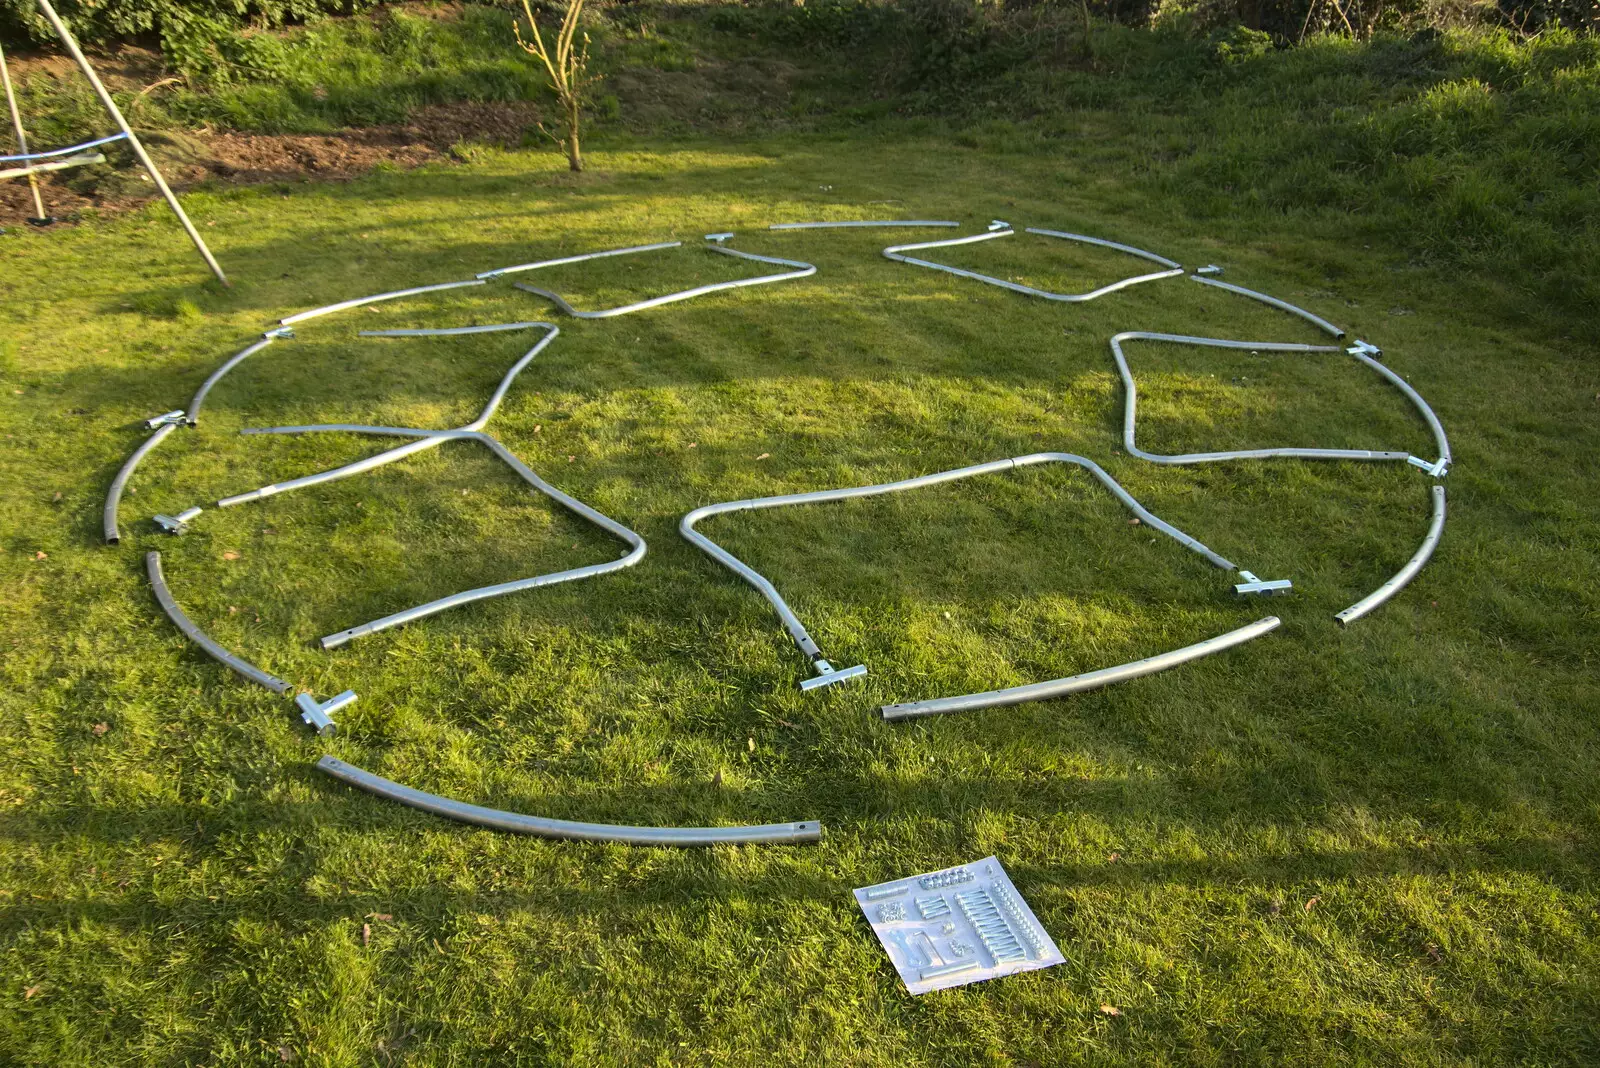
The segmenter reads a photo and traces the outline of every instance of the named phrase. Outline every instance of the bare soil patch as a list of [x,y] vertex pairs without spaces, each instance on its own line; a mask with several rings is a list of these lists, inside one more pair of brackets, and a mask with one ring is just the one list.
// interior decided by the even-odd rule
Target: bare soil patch
[[[286,135],[227,132],[184,134],[139,131],[168,181],[178,191],[209,181],[245,184],[289,180],[349,180],[384,164],[407,168],[454,159],[453,148],[467,142],[515,147],[538,122],[538,107],[530,102],[440,104],[420,109],[407,124],[348,129],[319,135]],[[69,224],[89,209],[101,215],[135,209],[158,195],[124,147],[110,150],[117,164],[41,175],[48,213]],[[0,226],[21,225],[34,211],[25,179],[0,182]]]

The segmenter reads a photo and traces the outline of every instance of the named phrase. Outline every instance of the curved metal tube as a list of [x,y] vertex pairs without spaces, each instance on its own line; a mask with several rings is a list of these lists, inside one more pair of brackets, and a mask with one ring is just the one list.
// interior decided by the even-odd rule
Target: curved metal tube
[[477,419],[459,428],[444,431],[345,424],[310,425],[247,429],[241,433],[295,434],[326,431],[339,431],[415,437],[416,440],[340,467],[228,497],[218,501],[218,507],[226,507],[355,475],[437,446],[447,441],[471,436],[482,429],[497,410],[515,379],[560,333],[559,328],[550,323],[536,322],[526,325],[544,327],[548,332],[507,371]]
[[1181,268],[1180,264],[1168,258],[1129,245],[1085,235],[1039,228],[1026,228],[1025,233],[1060,238],[1107,248],[1122,252],[1154,262],[1168,268]]
[[674,248],[682,245],[682,241],[670,241],[651,244],[614,249],[510,266],[481,273],[474,277],[484,280],[491,280],[506,274],[624,255]]
[[884,248],[881,253],[888,259],[934,269],[1024,294],[1058,302],[1073,303],[1085,302],[1131,286],[1183,274],[1183,268],[1175,262],[1140,249],[1105,240],[1065,232],[1030,228],[1027,233],[1107,247],[1170,266],[1167,270],[1130,277],[1093,290],[1075,294],[1066,294],[1043,290],[980,273],[905,255],[907,251],[956,246],[1014,236],[1015,230],[1005,229],[949,240],[906,244]]
[[1400,570],[1376,590],[1356,603],[1336,614],[1336,618],[1341,625],[1348,625],[1387,602],[1415,577],[1430,559],[1440,540],[1446,516],[1446,497],[1444,487],[1436,483],[1432,487],[1432,516],[1429,529],[1420,547]]
[[1291,343],[1236,341],[1148,332],[1131,331],[1117,334],[1109,342],[1125,389],[1123,444],[1129,454],[1154,463],[1180,465],[1242,459],[1271,458],[1332,459],[1406,462],[1410,456],[1408,452],[1311,448],[1271,448],[1168,455],[1150,453],[1139,448],[1135,441],[1137,395],[1135,383],[1121,345],[1127,340],[1148,340],[1238,350],[1303,353],[1342,352],[1338,346],[1319,346]]
[[702,846],[743,843],[808,844],[821,840],[821,822],[811,821],[764,825],[723,827],[647,827],[588,823],[531,816],[464,803],[405,786],[325,754],[317,763],[317,769],[340,781],[386,799],[448,819],[477,826],[555,839],[609,842],[636,845],[669,846]]
[[290,684],[252,665],[225,649],[203,632],[177,605],[165,583],[159,552],[149,551],[146,556],[149,578],[159,603],[172,622],[192,641],[210,656],[244,677],[280,694],[287,694],[292,688]]
[[1385,378],[1406,396],[1418,410],[1427,424],[1434,437],[1439,456],[1436,466],[1440,473],[1454,463],[1447,437],[1440,421],[1431,408],[1416,390],[1397,373],[1364,351],[1359,341],[1357,347],[1344,350],[1350,355]]
[[357,424],[312,424],[257,428],[242,428],[239,435],[294,435],[316,432],[336,432],[359,433],[414,438],[422,438],[440,436],[448,437],[459,432],[454,430],[436,430]]
[[495,439],[481,432],[453,432],[451,437],[478,440],[488,447],[529,484],[570,511],[628,544],[631,550],[617,560],[491,585],[454,594],[323,637],[320,642],[324,649],[337,648],[355,638],[414,621],[458,606],[513,593],[597,576],[632,566],[646,555],[647,545],[641,536],[596,510],[547,483]]
[[531,324],[546,329],[547,333],[518,360],[505,374],[477,419],[460,429],[476,431],[482,430],[489,420],[494,415],[510,388],[514,380],[560,333],[559,328],[549,323],[540,322]]
[[225,508],[295,490],[356,475],[437,446],[455,436],[468,436],[470,432],[433,432],[407,443],[337,468],[270,485],[220,499],[216,502],[218,507]]
[[512,283],[516,288],[548,299],[566,313],[580,319],[604,319],[643,310],[716,292],[807,277],[816,273],[816,267],[809,263],[759,255],[712,244],[703,246],[708,251],[743,259],[794,268],[790,271],[705,285],[618,307],[589,312],[580,311],[555,292],[522,283]]
[[37,153],[26,153],[0,156],[0,162],[25,162],[69,155],[81,151],[97,147],[127,138],[127,133],[120,133],[102,138],[63,148]]
[[682,536],[754,587],[772,604],[797,647],[812,661],[822,658],[821,651],[789,605],[769,580],[695,529],[695,524],[707,517],[732,512],[868,497],[920,488],[984,474],[1007,471],[1021,467],[1053,462],[1068,463],[1085,468],[1143,522],[1206,558],[1213,566],[1234,571],[1235,564],[1147,510],[1093,460],[1070,453],[1037,453],[945,471],[884,484],[792,494],[714,504],[695,509],[684,516],[678,525]]
[[916,702],[881,706],[880,713],[888,722],[939,714],[1013,705],[1069,695],[1160,672],[1245,643],[1278,627],[1282,621],[1277,617],[1269,616],[1255,622],[1198,643],[1133,662],[1055,680],[975,694]]
[[467,335],[518,330],[541,326],[550,326],[550,324],[530,321],[464,327],[442,328],[395,329],[359,331],[357,337],[422,337]]
[[379,302],[427,293],[487,284],[482,279],[474,279],[417,287],[396,291],[392,291],[345,301],[308,310],[279,320],[280,324],[287,326],[335,312]]
[[1329,334],[1336,339],[1343,339],[1347,332],[1310,312],[1277,298],[1233,284],[1197,275],[1190,275],[1191,280],[1251,298],[1299,317],[1311,323]]
[[149,453],[177,428],[175,423],[165,423],[154,431],[129,457],[117,473],[110,487],[103,511],[103,529],[106,543],[114,545],[119,543],[118,513],[120,500],[129,479],[135,469]]
[[279,330],[264,333],[261,338],[227,360],[210,375],[201,385],[191,401],[186,413],[186,421],[191,428],[197,425],[199,412],[209,392],[218,381],[243,361],[271,344],[273,340],[286,334],[292,336],[292,332]]
[[868,221],[826,221],[770,224],[768,230],[777,231],[846,228],[938,227],[956,227],[960,225],[958,221],[924,220],[870,220]]

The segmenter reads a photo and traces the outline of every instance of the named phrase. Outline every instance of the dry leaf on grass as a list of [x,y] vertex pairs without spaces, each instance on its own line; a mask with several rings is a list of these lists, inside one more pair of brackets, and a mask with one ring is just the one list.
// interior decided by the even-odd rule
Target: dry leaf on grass
[[1103,1003],[1098,1007],[1101,1014],[1108,1016],[1119,1016],[1122,1014],[1120,1009],[1108,1003]]
[[1304,911],[1308,912],[1316,905],[1320,902],[1320,896],[1313,896],[1306,901],[1303,907]]
[[230,549],[223,552],[222,555],[222,559],[229,561],[237,560],[241,557],[241,553],[239,551]]
[[92,732],[96,737],[103,736],[109,729],[108,723],[104,722],[96,723],[92,728]]

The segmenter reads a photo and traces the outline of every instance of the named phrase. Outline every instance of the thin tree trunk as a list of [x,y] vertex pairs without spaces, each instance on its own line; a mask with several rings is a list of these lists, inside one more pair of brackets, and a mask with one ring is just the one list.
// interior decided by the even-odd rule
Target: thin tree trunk
[[580,113],[579,102],[574,98],[569,101],[568,110],[568,149],[570,170],[580,173],[583,169],[580,147],[579,133]]

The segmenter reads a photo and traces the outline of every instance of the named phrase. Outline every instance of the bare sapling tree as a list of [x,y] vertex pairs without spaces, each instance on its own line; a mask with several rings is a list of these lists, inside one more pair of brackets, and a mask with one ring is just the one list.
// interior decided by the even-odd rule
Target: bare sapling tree
[[520,24],[514,22],[514,29],[519,47],[542,62],[562,113],[563,136],[555,138],[566,153],[571,171],[581,172],[583,168],[580,144],[581,113],[592,81],[587,71],[589,39],[587,32],[578,39],[578,31],[585,0],[567,0],[560,28],[555,37],[553,50],[548,46],[538,26],[529,0],[521,0],[531,33],[531,42],[522,35]]

